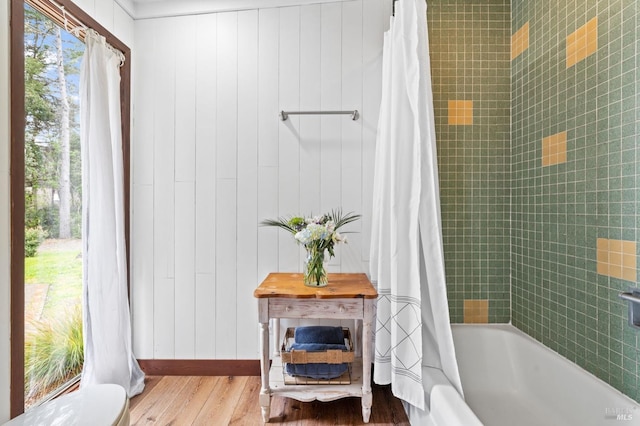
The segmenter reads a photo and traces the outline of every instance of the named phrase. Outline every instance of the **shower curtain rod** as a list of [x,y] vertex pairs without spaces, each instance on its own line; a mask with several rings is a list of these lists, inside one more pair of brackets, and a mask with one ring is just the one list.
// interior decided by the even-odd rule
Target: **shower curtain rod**
[[[55,0],[25,0],[25,2],[35,9],[49,18],[66,31],[77,37],[81,42],[86,43],[87,32],[92,30],[83,23],[83,21],[67,10],[64,5]],[[123,66],[125,59],[124,53],[119,49],[107,42],[107,46],[118,56],[121,62],[121,66]]]
[[53,0],[25,0],[28,4],[51,19],[66,31],[75,35],[79,39],[84,42],[87,29],[87,26],[83,24],[81,20],[66,10],[65,6]]
[[358,110],[353,110],[351,111],[296,111],[298,112],[290,111],[289,112],[283,111],[280,112],[280,116],[282,121],[286,121],[289,115],[347,115],[351,115],[352,120],[357,120],[359,116]]

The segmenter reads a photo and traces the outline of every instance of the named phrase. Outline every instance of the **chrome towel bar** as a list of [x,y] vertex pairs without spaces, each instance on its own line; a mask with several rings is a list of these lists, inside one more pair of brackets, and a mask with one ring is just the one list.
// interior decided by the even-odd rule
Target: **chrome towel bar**
[[640,329],[640,289],[636,288],[632,288],[627,292],[623,292],[619,294],[619,298],[625,300],[629,302],[628,307],[628,317],[629,325],[635,328]]
[[353,110],[351,111],[291,111],[281,111],[280,116],[282,121],[286,121],[289,115],[351,115],[352,120],[356,120],[359,118],[359,114],[358,110]]
[[619,294],[619,298],[632,302],[636,303],[640,303],[640,293],[634,292],[623,292]]

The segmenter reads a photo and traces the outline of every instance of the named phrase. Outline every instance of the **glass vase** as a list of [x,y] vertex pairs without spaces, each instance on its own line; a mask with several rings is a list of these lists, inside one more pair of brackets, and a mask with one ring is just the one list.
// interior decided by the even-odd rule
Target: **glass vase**
[[323,287],[328,285],[327,273],[324,266],[324,250],[312,246],[310,247],[306,247],[307,251],[307,255],[305,263],[304,274],[304,285],[312,287]]

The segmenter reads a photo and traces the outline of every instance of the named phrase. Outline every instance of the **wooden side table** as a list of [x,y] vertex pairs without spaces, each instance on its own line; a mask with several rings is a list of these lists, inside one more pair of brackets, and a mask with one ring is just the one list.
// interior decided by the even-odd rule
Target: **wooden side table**
[[[361,397],[362,415],[365,423],[369,422],[372,404],[371,377],[371,368],[373,348],[373,325],[377,292],[364,273],[346,273],[328,274],[328,286],[320,288],[306,287],[303,283],[303,276],[299,273],[270,273],[254,292],[254,297],[258,298],[261,348],[261,374],[262,382],[259,400],[261,407],[263,422],[269,422],[271,396],[275,394],[307,402],[315,400],[330,401],[346,397]],[[357,357],[352,366],[352,377],[351,384],[337,385],[285,385],[282,372],[282,365],[279,349],[279,318],[356,319],[355,335],[362,334],[361,357]],[[276,340],[272,365],[269,367],[269,319],[274,319],[274,335]],[[357,344],[356,356],[361,352]]]

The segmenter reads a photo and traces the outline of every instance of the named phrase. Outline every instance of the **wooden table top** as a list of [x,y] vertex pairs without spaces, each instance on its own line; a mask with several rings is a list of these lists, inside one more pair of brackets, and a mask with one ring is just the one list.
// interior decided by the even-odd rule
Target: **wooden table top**
[[344,298],[363,298],[370,299],[377,298],[378,295],[376,289],[372,285],[365,273],[328,273],[328,285],[324,287],[311,287],[303,285],[303,273],[270,273],[254,292],[254,297],[259,298],[279,297],[286,298],[314,298],[321,299]]

